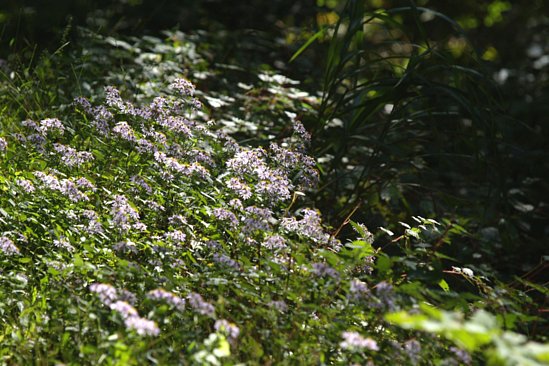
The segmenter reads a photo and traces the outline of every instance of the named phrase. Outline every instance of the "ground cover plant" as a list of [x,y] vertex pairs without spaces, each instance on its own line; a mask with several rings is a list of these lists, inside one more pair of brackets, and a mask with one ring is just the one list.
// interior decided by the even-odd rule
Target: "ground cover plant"
[[[483,204],[455,209],[460,216],[418,204],[424,198],[399,189],[411,174],[396,155],[410,157],[428,145],[402,136],[438,136],[424,128],[421,108],[451,108],[458,120],[462,111],[416,95],[431,96],[432,81],[425,70],[450,67],[457,81],[464,69],[442,62],[450,56],[429,58],[438,46],[420,55],[400,53],[398,58],[406,67],[381,66],[377,75],[361,47],[361,27],[352,22],[367,13],[377,19],[376,27],[402,27],[406,22],[399,14],[416,11],[417,21],[424,8],[399,8],[393,12],[357,10],[358,3],[350,0],[337,19],[337,2],[317,2],[331,11],[318,18],[325,28],[308,40],[327,41],[327,63],[327,72],[342,85],[316,92],[313,86],[283,75],[311,62],[307,46],[295,53],[293,70],[279,60],[280,38],[269,41],[251,33],[165,31],[162,36],[115,36],[76,27],[74,46],[63,41],[58,49],[25,59],[25,52],[12,54],[9,63],[1,63],[0,99],[0,364],[211,365],[351,365],[538,365],[549,364],[544,303],[549,295],[543,283],[534,283],[544,269],[543,261],[524,275],[500,274],[515,254],[502,250],[500,232],[473,212]],[[391,147],[366,132],[379,127],[375,115],[389,123]],[[417,181],[422,190],[437,184],[436,169],[427,158],[424,165],[412,165],[413,172],[429,169],[429,182]],[[375,173],[352,177],[367,165],[368,146],[378,150],[379,166],[371,165]],[[473,85],[450,81],[441,73],[439,89],[476,91]],[[455,144],[473,149],[489,138],[481,133],[467,144],[465,137]],[[462,106],[485,113],[494,106],[484,100]],[[446,174],[460,174],[459,163],[440,159]],[[407,42],[373,42],[383,53]],[[401,95],[379,85],[381,79],[409,91]],[[227,41],[237,39],[245,46],[228,56]],[[357,142],[344,144],[340,125]],[[273,54],[274,67],[261,61],[262,54]],[[260,50],[247,65],[243,60],[256,48]],[[389,114],[382,108],[393,101],[395,108]],[[342,150],[335,162],[329,151]],[[432,109],[430,123],[441,111]],[[530,247],[529,259],[540,254]],[[446,207],[432,195],[428,200]]]
[[[416,306],[428,298],[438,300],[449,287],[443,279],[439,290],[418,288],[422,272],[438,272],[430,265],[400,280],[397,261],[372,248],[373,236],[363,225],[353,223],[358,239],[342,244],[334,231],[324,229],[319,211],[298,205],[301,198],[318,180],[315,162],[304,152],[310,137],[299,121],[289,119],[294,131],[291,136],[265,147],[245,147],[198,117],[201,102],[193,97],[195,87],[186,79],[173,79],[167,90],[146,104],[135,104],[121,97],[117,88],[107,86],[105,100],[97,106],[80,97],[61,120],[51,115],[24,120],[5,130],[2,139],[2,319],[2,356],[5,363],[50,362],[122,364],[159,363],[233,364],[239,361],[263,363],[347,363],[357,361],[388,362],[396,357],[412,363],[424,358],[434,362],[472,362],[468,354],[502,335],[494,317],[478,316],[486,328],[461,329],[449,336],[461,349],[445,341],[431,342],[429,336],[399,329],[393,324],[422,329],[422,322],[398,312],[385,320],[385,314]],[[427,255],[421,236],[436,238],[440,225],[435,220],[416,218],[418,226],[406,229],[406,245],[417,244],[415,255]],[[504,354],[524,346],[524,338],[504,347],[486,348],[494,360],[505,363]],[[530,343],[523,357],[534,365],[548,350],[540,344]],[[469,269],[454,268],[480,287],[488,286]],[[466,301],[454,297],[457,306],[467,307]],[[432,312],[435,319],[446,319]],[[480,301],[482,294],[470,298]]]

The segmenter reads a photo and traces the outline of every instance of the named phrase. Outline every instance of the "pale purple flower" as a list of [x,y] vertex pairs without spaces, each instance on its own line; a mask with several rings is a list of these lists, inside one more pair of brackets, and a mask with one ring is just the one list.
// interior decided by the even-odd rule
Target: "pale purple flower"
[[8,147],[7,141],[4,139],[6,138],[0,137],[0,152],[4,152],[3,151],[7,150],[7,145]]
[[376,341],[370,338],[365,338],[357,332],[350,331],[342,332],[343,341],[339,343],[341,348],[354,351],[358,350],[365,349],[376,351],[380,349],[379,348]]
[[131,142],[135,142],[136,138],[134,130],[129,126],[127,122],[123,121],[119,122],[118,122],[112,130],[123,139]]
[[190,82],[189,81],[182,78],[177,78],[168,86],[171,88],[177,91],[181,94],[183,95],[190,96],[194,95],[195,90],[195,86]]
[[265,150],[261,148],[257,148],[252,150],[247,150],[236,153],[235,156],[227,161],[227,167],[232,171],[242,176],[246,174],[253,174],[256,170],[265,169],[267,168],[264,159],[263,159],[266,154]]
[[450,350],[455,354],[459,361],[466,365],[470,365],[472,363],[472,359],[470,354],[466,351],[462,349],[455,347],[450,347]]
[[47,118],[49,119],[44,119],[40,121],[40,126],[38,127],[40,131],[44,134],[46,134],[51,131],[53,132],[57,132],[62,135],[63,135],[65,129],[62,123],[59,119],[55,118]]
[[89,198],[85,194],[80,191],[75,183],[68,179],[64,179],[59,181],[60,187],[60,192],[69,198],[73,202],[85,201],[89,201]]
[[17,179],[16,182],[26,193],[33,193],[35,190],[35,188],[31,181],[24,179]]
[[129,204],[128,199],[124,196],[120,195],[116,195],[114,200],[112,203],[111,216],[112,214],[112,222],[115,227],[124,232],[129,231],[132,226],[130,222],[138,222],[139,218],[139,213]]
[[80,187],[80,188],[84,188],[94,191],[96,190],[95,186],[87,179],[85,177],[81,177],[76,180],[76,185]]
[[165,211],[165,207],[158,203],[158,202],[150,200],[146,200],[143,202],[145,205],[145,206],[152,210],[159,212],[164,211]]
[[228,256],[224,254],[214,253],[212,258],[215,262],[228,267],[232,268],[236,270],[239,270],[240,268],[239,264]]
[[104,232],[102,225],[99,221],[99,217],[95,211],[91,210],[85,210],[81,213],[85,218],[89,220],[88,223],[87,227],[84,228],[84,231],[90,234],[99,234]]
[[90,291],[94,292],[98,295],[100,299],[104,304],[109,305],[113,303],[118,300],[118,296],[117,291],[112,285],[108,284],[98,283],[94,283],[89,286]]
[[243,209],[243,205],[241,201],[240,200],[235,198],[236,199],[231,199],[229,202],[229,206],[237,210],[241,210]]
[[213,214],[217,220],[226,221],[234,225],[238,225],[238,220],[235,214],[228,210],[221,208],[216,208],[213,210]]
[[242,182],[237,178],[233,177],[226,181],[226,186],[233,191],[239,196],[243,199],[245,200],[251,197],[252,195],[252,191],[250,187],[246,184]]
[[38,124],[35,121],[28,119],[21,122],[21,125],[25,127],[33,130],[38,132],[39,130],[40,132]]
[[282,237],[278,235],[274,235],[269,237],[261,244],[268,249],[276,250],[283,249],[287,247],[286,240]]
[[58,191],[69,198],[73,202],[85,201],[89,201],[89,198],[80,191],[75,183],[68,179],[59,180],[56,176],[38,171],[33,173],[42,183],[46,188],[53,190]]
[[140,335],[155,336],[159,335],[160,331],[156,323],[153,321],[137,316],[132,316],[134,317],[129,317],[125,319],[125,324],[127,328],[136,331],[136,333]]
[[326,233],[322,227],[319,213],[311,209],[302,209],[303,217],[301,220],[297,220],[295,217],[283,218],[281,224],[284,229],[290,232],[293,232],[297,234],[302,235],[320,243],[329,243],[330,235]]
[[187,299],[190,305],[194,310],[203,315],[209,316],[213,316],[215,312],[215,309],[213,305],[205,301],[204,300],[200,294],[196,293],[190,293],[187,297]]
[[224,319],[221,319],[216,321],[214,325],[214,329],[218,332],[220,332],[226,334],[228,338],[233,340],[237,339],[240,333],[240,329],[233,323],[231,323]]
[[169,224],[174,226],[185,225],[187,224],[187,221],[185,217],[181,215],[177,214],[179,215],[174,215],[169,217],[168,220]]
[[90,102],[86,98],[82,97],[75,97],[73,101],[75,105],[80,106],[86,113],[91,114],[92,112],[92,106]]
[[114,118],[113,114],[104,106],[101,105],[93,109],[92,121],[92,125],[97,131],[100,135],[104,136],[108,136],[110,133],[109,121],[110,123]]
[[392,285],[384,281],[382,281],[375,286],[377,296],[381,303],[381,305],[392,311],[395,307],[395,296]]
[[130,176],[130,181],[143,189],[149,194],[152,194],[153,191],[151,187],[142,177],[135,175],[131,177]]
[[277,201],[288,200],[291,196],[291,189],[293,189],[293,185],[281,170],[274,170],[266,168],[262,168],[257,170],[257,176],[261,179],[256,186],[256,191],[261,194],[265,194],[272,200]]
[[163,300],[169,303],[175,307],[179,310],[184,310],[185,306],[185,300],[181,298],[173,293],[162,289],[156,289],[149,292],[146,296],[154,300]]
[[109,305],[110,309],[116,311],[125,319],[132,317],[137,317],[139,316],[137,310],[131,305],[128,302],[119,300],[119,301],[114,302]]
[[305,143],[309,143],[311,141],[311,137],[310,133],[306,130],[302,123],[296,119],[294,119],[293,122],[293,127],[294,131],[298,136],[302,138],[302,139]]
[[75,249],[70,243],[68,239],[65,237],[60,237],[59,239],[55,239],[52,244],[56,247],[64,249],[70,252],[73,252]]
[[63,145],[56,142],[53,146],[56,152],[61,155],[61,162],[66,165],[70,167],[79,166],[88,162],[94,159],[94,156],[89,152],[83,151],[79,151],[69,146]]
[[189,122],[185,119],[181,117],[177,116],[166,116],[166,117],[159,119],[158,122],[161,126],[169,130],[180,134],[185,137],[192,137],[193,134],[189,126]]
[[44,147],[46,143],[46,138],[42,135],[37,133],[35,134],[31,134],[26,137],[27,141],[34,145],[34,146],[37,150],[41,152],[45,152],[45,148]]
[[120,95],[120,93],[115,87],[111,86],[106,86],[105,88],[105,92],[106,98],[105,102],[108,106],[113,107],[121,111],[127,110],[125,104]]
[[142,138],[137,140],[137,146],[136,148],[138,152],[143,153],[147,153],[154,154],[157,150],[156,146],[154,144],[147,140]]
[[330,277],[339,282],[340,276],[339,272],[325,263],[320,262],[322,263],[313,263],[312,266],[312,273],[319,277]]
[[280,312],[285,312],[288,310],[288,306],[287,305],[284,301],[280,300],[273,300],[275,301],[270,301],[268,305],[274,309],[275,309]]
[[352,279],[350,285],[349,294],[348,296],[352,299],[357,300],[363,298],[368,295],[369,291],[367,284],[357,279]]
[[8,255],[12,255],[19,254],[20,252],[11,239],[6,236],[0,236],[0,249],[4,254]]
[[175,231],[170,231],[165,233],[164,236],[165,238],[170,240],[174,243],[177,244],[181,244],[185,242],[186,238],[186,234],[179,230],[173,230]]
[[414,339],[412,339],[405,342],[403,347],[410,360],[413,365],[417,365],[419,363],[420,359],[420,355],[422,347],[420,342]]

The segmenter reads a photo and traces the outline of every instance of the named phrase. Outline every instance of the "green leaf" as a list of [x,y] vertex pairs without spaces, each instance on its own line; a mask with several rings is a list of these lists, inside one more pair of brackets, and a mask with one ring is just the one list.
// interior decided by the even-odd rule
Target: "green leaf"
[[442,288],[444,292],[449,292],[450,290],[450,288],[447,282],[443,279],[441,279],[438,283],[438,285]]
[[316,33],[307,40],[305,44],[298,49],[292,56],[289,61],[290,63],[294,60],[303,52],[316,40],[326,32],[327,28],[323,28]]

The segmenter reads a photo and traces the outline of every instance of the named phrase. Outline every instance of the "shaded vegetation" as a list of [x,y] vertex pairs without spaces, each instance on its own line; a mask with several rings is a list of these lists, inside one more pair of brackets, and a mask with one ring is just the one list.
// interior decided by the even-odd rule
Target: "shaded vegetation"
[[51,363],[82,364],[351,364],[456,364],[547,365],[547,263],[548,131],[543,119],[547,114],[549,55],[547,5],[540,1],[441,2],[423,1],[287,1],[234,3],[219,1],[143,1],[111,2],[59,1],[52,4],[6,0],[0,7],[0,173],[1,354],[3,364]]

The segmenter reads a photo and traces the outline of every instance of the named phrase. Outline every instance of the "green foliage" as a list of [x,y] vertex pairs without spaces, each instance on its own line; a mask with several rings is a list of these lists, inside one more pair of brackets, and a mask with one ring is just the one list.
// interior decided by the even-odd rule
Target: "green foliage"
[[522,335],[507,331],[503,331],[497,321],[496,317],[483,310],[476,311],[469,320],[464,321],[463,315],[459,313],[442,311],[427,305],[421,305],[421,313],[399,312],[385,315],[387,320],[404,328],[420,330],[440,335],[471,352],[482,350],[486,354],[487,365],[541,365],[549,363],[549,345],[529,341]]
[[[318,1],[317,30],[282,29],[275,33],[222,30],[187,34],[172,29],[159,36],[126,37],[74,27],[54,51],[13,51],[9,63],[0,63],[0,364],[9,364],[272,364],[547,365],[544,306],[548,292],[537,280],[547,265],[543,260],[522,277],[515,277],[517,253],[540,254],[534,249],[514,251],[531,222],[541,227],[543,198],[534,180],[512,185],[507,173],[514,165],[505,137],[518,131],[502,121],[495,102],[493,84],[482,71],[472,47],[459,25],[436,9],[408,6],[371,9],[390,2],[356,2]],[[507,23],[508,3],[497,1],[481,6],[482,12],[461,14],[459,24],[481,24],[491,16],[493,29]],[[327,58],[323,87],[316,82],[320,54]],[[289,19],[302,10],[295,10],[269,19]],[[308,34],[310,38],[300,49],[295,41]],[[507,263],[515,265],[502,277],[500,271]],[[309,145],[316,157],[306,155]],[[463,14],[475,21],[462,22]]]

